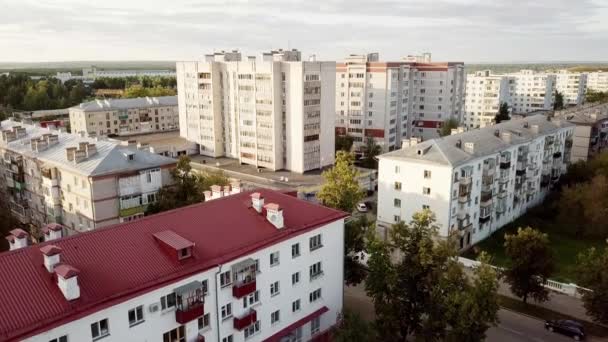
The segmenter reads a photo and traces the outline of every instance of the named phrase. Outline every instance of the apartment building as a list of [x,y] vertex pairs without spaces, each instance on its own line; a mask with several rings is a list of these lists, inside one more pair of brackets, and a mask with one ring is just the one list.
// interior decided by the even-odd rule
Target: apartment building
[[444,121],[453,118],[460,121],[464,102],[464,64],[460,62],[431,62],[431,55],[427,53],[421,56],[408,56],[397,62],[380,62],[378,52],[365,55],[351,55],[336,66],[336,134],[340,136],[347,135],[354,137],[354,148],[357,153],[365,144],[367,139],[371,138],[387,152],[399,147],[402,138],[416,137],[426,139],[438,136],[438,130]]
[[510,106],[511,98],[512,85],[515,80],[511,77],[492,74],[490,70],[486,70],[467,75],[466,80],[465,103],[464,115],[462,123],[465,127],[470,128],[484,127],[493,123],[502,103],[506,103]]
[[561,70],[555,73],[556,79],[556,90],[562,94],[564,99],[564,106],[573,105],[580,105],[584,102],[587,85],[587,79],[588,75],[586,73],[572,72],[565,70]]
[[542,109],[547,110],[553,109],[555,97],[556,83],[556,76],[551,74],[543,73],[537,73],[532,70],[521,70],[520,72],[507,75],[513,79],[512,83],[510,80],[510,97],[511,101],[510,105],[513,113],[526,113]]
[[0,268],[5,274],[0,293],[4,316],[0,323],[0,340],[35,342],[62,341],[204,341],[208,342],[309,341],[327,341],[329,329],[337,323],[343,308],[343,251],[345,213],[309,203],[279,192],[261,190],[238,194],[144,218],[140,220],[68,238],[51,239],[43,243],[27,247],[25,231],[14,230],[9,237],[18,248],[0,255]]
[[587,88],[594,91],[599,92],[608,92],[608,72],[598,71],[596,72],[592,72],[588,74],[587,84]]
[[72,132],[78,133],[83,132],[92,137],[99,136],[120,136],[168,131],[179,129],[179,116],[177,96],[165,96],[161,97],[147,97],[127,99],[116,99],[96,100],[88,102],[69,108],[69,119]]
[[173,159],[119,145],[115,142],[89,138],[37,126],[7,120],[0,123],[1,136],[0,153],[2,160],[0,183],[7,191],[12,212],[24,224],[29,224],[34,238],[38,239],[42,235],[40,230],[46,223],[62,223],[67,229],[68,235],[142,217],[147,204],[154,201],[158,189],[172,182],[170,171],[177,162]]
[[572,108],[554,112],[553,116],[558,119],[565,120],[576,126],[573,135],[573,144],[571,162],[585,161],[602,152],[608,147],[608,103],[598,104],[593,103],[587,105],[574,107]]
[[414,213],[427,208],[435,213],[440,236],[444,238],[455,236],[461,249],[466,249],[487,237],[522,214],[529,208],[540,203],[566,168],[570,160],[574,126],[564,120],[549,120],[544,115],[536,115],[519,120],[510,120],[496,125],[418,143],[414,140],[410,142],[406,141],[404,148],[379,156],[378,225],[380,234],[386,237],[391,225],[401,221],[409,221]]
[[274,170],[284,169],[300,173],[321,168],[334,163],[335,62],[302,61],[300,50],[278,50],[263,54],[261,58],[248,57],[244,61],[238,51],[216,53],[205,57],[205,61],[177,62],[177,76],[180,128],[181,136],[199,145],[200,154],[213,157],[226,157],[238,159],[242,163]]

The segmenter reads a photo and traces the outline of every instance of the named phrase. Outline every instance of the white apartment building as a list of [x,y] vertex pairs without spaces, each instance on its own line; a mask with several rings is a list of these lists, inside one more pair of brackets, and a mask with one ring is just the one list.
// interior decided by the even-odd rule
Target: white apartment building
[[67,238],[56,239],[27,247],[27,234],[19,230],[12,231],[9,237],[18,248],[0,255],[0,267],[6,276],[0,287],[4,317],[0,322],[1,341],[52,342],[83,341],[142,341],[188,342],[329,341],[329,331],[337,322],[343,307],[343,251],[345,213],[309,203],[279,192],[262,190],[255,193],[247,192],[147,217],[141,220]]
[[556,90],[562,94],[564,99],[564,106],[573,105],[580,105],[584,102],[587,85],[587,73],[572,72],[565,70],[561,70],[555,73],[556,79]]
[[390,62],[380,62],[378,52],[365,55],[352,55],[336,66],[336,135],[351,135],[354,139],[354,148],[357,152],[366,142],[367,138],[373,138],[386,152],[398,148],[402,138],[418,137],[426,139],[438,136],[438,130],[444,121],[453,117],[460,122],[464,103],[464,64],[459,62],[431,62],[431,57],[428,53],[421,56],[406,56],[402,61]]
[[571,162],[586,161],[603,152],[608,146],[608,103],[592,103],[554,112],[553,116],[558,119],[565,120],[576,126],[573,135],[573,145],[571,157]]
[[147,97],[127,99],[114,99],[96,100],[88,102],[69,108],[69,118],[72,132],[78,133],[82,132],[91,137],[100,136],[116,135],[120,136],[168,131],[179,129],[179,117],[177,96],[163,96],[161,97]]
[[181,136],[200,145],[200,154],[213,157],[224,157],[236,158],[242,163],[275,170],[285,169],[301,173],[334,164],[335,62],[301,61],[301,53],[296,50],[286,51],[278,50],[263,54],[259,61],[254,56],[242,61],[239,51],[217,53],[206,56],[204,61],[177,62],[177,75],[180,129]]
[[521,70],[520,72],[507,75],[512,78],[512,83],[509,79],[510,103],[512,112],[516,114],[532,112],[538,110],[552,110],[554,105],[556,85],[556,76],[551,74],[543,73],[537,73],[532,70]]
[[484,70],[466,76],[465,106],[462,124],[468,128],[484,127],[493,123],[502,103],[506,103],[510,106],[511,100],[510,96],[511,90],[510,86],[513,82],[513,78],[502,75],[493,75],[490,70]]
[[406,140],[404,148],[379,156],[378,225],[380,234],[386,237],[391,225],[403,220],[409,222],[413,214],[424,209],[429,209],[435,213],[441,237],[455,236],[459,241],[461,249],[466,249],[487,237],[522,214],[529,208],[540,203],[565,170],[570,159],[574,126],[564,120],[549,121],[544,115],[535,115],[519,120],[511,120],[492,126],[418,143],[414,140],[408,145]]
[[61,223],[66,226],[69,234],[80,232],[142,217],[147,204],[155,201],[156,193],[161,187],[172,183],[170,172],[177,162],[173,159],[123,146],[116,142],[82,137],[78,135],[7,120],[0,123],[1,138],[0,143],[0,153],[2,161],[0,184],[7,191],[12,212],[24,224],[28,224],[35,240],[41,236],[40,228],[48,223]]
[[608,92],[608,72],[596,71],[598,72],[592,72],[588,74],[587,83],[587,88],[594,91],[599,92]]

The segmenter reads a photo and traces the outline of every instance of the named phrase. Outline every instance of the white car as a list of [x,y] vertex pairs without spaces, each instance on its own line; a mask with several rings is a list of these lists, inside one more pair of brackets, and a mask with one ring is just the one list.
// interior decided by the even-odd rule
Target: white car
[[361,202],[356,205],[356,207],[357,211],[361,212],[364,213],[362,212],[367,212],[368,210],[368,209],[365,203]]

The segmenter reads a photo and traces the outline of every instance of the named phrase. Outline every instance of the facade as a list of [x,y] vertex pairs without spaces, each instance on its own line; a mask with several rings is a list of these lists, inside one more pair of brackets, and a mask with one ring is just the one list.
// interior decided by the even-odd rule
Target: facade
[[608,72],[596,71],[598,72],[592,72],[588,74],[587,87],[590,91],[591,90],[598,92],[608,92]]
[[440,229],[439,235],[444,238],[451,236],[458,238],[461,249],[466,249],[487,237],[522,214],[529,208],[540,203],[560,176],[565,171],[570,159],[574,126],[563,120],[549,120],[542,114],[519,120],[506,121],[496,125],[419,143],[413,141],[402,149],[379,156],[378,225],[380,234],[386,237],[391,225],[402,220],[409,221],[414,213],[427,208],[434,212]]
[[556,111],[553,116],[562,120],[565,120],[576,126],[573,135],[573,144],[571,162],[585,161],[602,152],[608,147],[608,102],[601,104],[590,104],[560,111]]
[[119,136],[175,130],[179,130],[179,118],[177,96],[165,96],[161,97],[147,97],[127,99],[116,99],[96,100],[80,104],[69,109],[70,124],[72,132],[79,133],[83,132],[87,135],[93,137],[98,136],[119,135]]
[[334,114],[335,62],[302,61],[298,50],[286,51],[279,50],[263,54],[260,61],[253,57],[242,60],[239,51],[217,53],[205,56],[205,61],[177,62],[177,77],[181,136],[200,145],[200,154],[207,156],[236,158],[242,163],[275,170],[284,169],[301,173],[334,164]]
[[431,62],[430,54],[404,57],[402,61],[392,62],[380,62],[378,52],[365,55],[351,55],[343,62],[336,65],[336,134],[340,136],[348,134],[354,138],[354,149],[358,152],[370,137],[387,152],[399,147],[401,139],[415,137],[426,139],[438,136],[438,130],[444,121],[453,118],[460,122],[464,103],[464,64],[459,62]]
[[556,90],[562,94],[564,98],[564,106],[573,105],[580,105],[584,102],[587,85],[587,74],[585,73],[571,72],[567,70],[561,70],[555,74],[556,78]]
[[0,255],[0,268],[7,276],[0,292],[5,317],[0,322],[0,339],[4,341],[46,342],[51,341],[162,341],[250,342],[265,341],[325,341],[330,328],[336,324],[343,307],[343,246],[345,213],[308,203],[279,192],[264,190],[255,193],[247,192],[147,217],[141,220],[67,238],[57,239],[27,247],[24,232],[14,229],[9,237],[17,248]]
[[464,115],[462,123],[465,127],[470,128],[484,127],[493,123],[502,103],[511,104],[511,98],[512,86],[514,79],[508,76],[492,74],[490,70],[486,70],[467,75],[466,82],[466,90]]
[[510,95],[511,101],[510,105],[513,113],[526,113],[538,110],[549,110],[553,109],[555,97],[556,83],[556,76],[551,74],[541,73],[537,73],[532,70],[521,70],[520,72],[507,75],[514,80],[510,84]]
[[7,190],[11,209],[23,224],[29,224],[35,239],[39,237],[41,227],[48,223],[61,223],[66,226],[69,234],[80,232],[142,217],[147,204],[154,201],[158,189],[172,182],[170,171],[176,164],[176,160],[122,146],[115,142],[93,139],[46,128],[6,120],[1,122],[0,154],[2,158],[2,169],[1,186]]

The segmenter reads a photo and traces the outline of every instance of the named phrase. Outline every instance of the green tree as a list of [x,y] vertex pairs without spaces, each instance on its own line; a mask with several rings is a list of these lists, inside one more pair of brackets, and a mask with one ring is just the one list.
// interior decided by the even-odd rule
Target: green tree
[[554,111],[555,110],[560,110],[564,108],[564,98],[562,93],[556,90],[555,93]]
[[367,271],[361,263],[361,259],[365,256],[364,252],[366,252],[365,239],[368,234],[374,227],[374,223],[369,221],[366,215],[363,215],[350,221],[345,224],[345,242],[344,279],[346,284],[350,286],[359,284],[364,280],[367,274]]
[[495,123],[501,123],[499,122],[510,120],[509,109],[508,104],[505,102],[501,102],[498,113],[496,114],[495,119]]
[[362,163],[362,166],[367,168],[376,169],[378,168],[378,162],[375,158],[382,152],[382,148],[375,141],[372,137],[368,137],[366,141],[366,145],[362,147],[362,151],[364,155]]
[[504,245],[506,254],[510,259],[510,266],[505,272],[505,276],[506,282],[510,284],[511,291],[526,303],[530,296],[536,301],[541,302],[548,300],[548,291],[543,285],[549,277],[553,271],[554,267],[552,252],[549,246],[549,240],[547,235],[530,227],[524,229],[518,228],[517,234],[505,234],[505,241]]
[[339,323],[334,336],[334,341],[339,342],[349,342],[358,341],[373,342],[378,341],[376,331],[372,325],[364,320],[356,313],[349,311],[345,311]]
[[454,129],[458,128],[459,124],[458,120],[454,119],[455,118],[451,118],[449,119],[444,121],[441,126],[440,132],[440,136],[446,136],[451,135],[451,130]]
[[558,204],[560,220],[565,223],[570,227],[572,233],[589,237],[604,238],[608,237],[608,222],[604,219],[608,213],[608,209],[605,204],[608,203],[608,178],[602,174],[603,170],[597,169],[597,174],[589,182],[578,183],[571,186],[565,186],[562,190]]
[[225,186],[230,184],[229,180],[227,176],[221,171],[213,172],[209,171],[203,173],[198,176],[198,187],[200,192],[210,190],[211,185],[216,185]]
[[588,103],[598,103],[607,102],[608,100],[608,92],[600,92],[589,89],[588,89],[586,93],[585,101]]
[[438,239],[434,214],[428,210],[413,214],[413,220],[408,224],[400,222],[392,226],[388,241],[382,241],[372,234],[368,237],[368,250],[370,254],[368,262],[369,272],[366,282],[366,292],[373,300],[376,316],[376,325],[378,334],[383,341],[405,341],[408,337],[413,335],[422,340],[482,341],[488,327],[497,323],[497,278],[493,270],[482,261],[482,266],[474,273],[472,281],[465,273],[462,265],[456,260],[457,250],[453,242]]
[[608,324],[608,247],[604,247],[603,253],[593,248],[579,254],[577,262],[577,281],[578,285],[589,290],[581,290],[583,303],[588,315],[598,322],[604,324]]
[[354,160],[353,154],[342,151],[337,151],[335,165],[331,168],[323,172],[324,183],[316,196],[324,205],[350,213],[355,209],[356,204],[364,198],[364,192],[360,187],[358,180],[359,174],[358,170],[353,166]]
[[[3,200],[0,201],[0,234],[3,236],[7,236],[9,231],[19,226],[18,220],[13,216],[9,207],[9,202],[3,199],[9,198],[7,193],[0,187],[0,196]],[[4,242],[0,246],[0,251],[5,251],[9,249],[8,243]]]
[[176,166],[171,172],[174,183],[172,186],[162,188],[157,195],[157,201],[147,207],[146,214],[152,214],[173,209],[203,201],[204,197],[199,187],[200,182],[198,176],[191,172],[190,158],[186,156],[181,156]]
[[340,151],[351,152],[352,147],[354,142],[354,138],[353,137],[349,135],[341,136],[337,135],[335,138],[335,152]]

